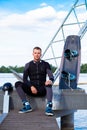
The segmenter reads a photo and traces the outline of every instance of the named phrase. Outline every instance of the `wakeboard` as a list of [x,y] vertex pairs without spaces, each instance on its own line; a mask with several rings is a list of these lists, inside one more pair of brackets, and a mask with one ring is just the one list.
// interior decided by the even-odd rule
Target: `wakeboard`
[[76,35],[71,35],[67,37],[65,43],[62,56],[61,61],[60,69],[59,84],[59,89],[76,89],[77,87],[78,80],[80,71],[81,54],[81,48],[80,37]]

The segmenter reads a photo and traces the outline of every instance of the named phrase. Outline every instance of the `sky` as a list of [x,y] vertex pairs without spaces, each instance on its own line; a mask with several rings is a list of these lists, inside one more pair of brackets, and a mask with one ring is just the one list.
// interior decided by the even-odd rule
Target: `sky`
[[[76,0],[66,0],[68,1],[60,0],[0,0],[0,66],[23,66],[33,58],[32,55],[32,53],[33,47],[38,46],[40,46],[44,52],[50,41],[63,21],[65,17],[68,13],[75,1]],[[84,56],[82,63],[87,63],[87,56],[86,51],[87,53],[87,48],[85,44],[86,39],[87,35],[86,35],[83,41],[82,56],[83,57]],[[81,17],[83,12],[80,12],[79,11],[79,16],[80,14],[81,13]],[[57,54],[57,52],[59,50],[55,50]],[[85,14],[82,15],[85,16]],[[72,18],[73,20],[73,15]],[[55,48],[58,49],[60,48]]]

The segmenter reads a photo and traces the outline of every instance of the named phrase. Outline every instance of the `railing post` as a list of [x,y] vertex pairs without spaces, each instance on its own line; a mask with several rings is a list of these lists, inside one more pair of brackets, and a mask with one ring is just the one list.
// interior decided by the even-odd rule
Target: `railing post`
[[62,116],[61,119],[61,130],[74,130],[74,112],[68,115]]
[[3,111],[1,115],[0,116],[0,125],[2,123],[5,118],[6,118],[9,111],[9,92],[12,92],[13,88],[11,83],[7,82],[9,83],[5,83],[2,88],[3,91],[5,92],[3,102]]
[[3,113],[8,113],[9,111],[9,98],[8,91],[5,91],[3,103]]

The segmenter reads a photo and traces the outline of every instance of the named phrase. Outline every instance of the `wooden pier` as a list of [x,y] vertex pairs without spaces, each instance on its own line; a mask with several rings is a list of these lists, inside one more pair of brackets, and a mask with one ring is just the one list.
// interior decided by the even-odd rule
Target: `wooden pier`
[[[22,103],[16,91],[14,90],[11,94],[10,92],[9,98],[10,96],[9,105],[9,111],[6,115],[5,111],[7,111],[8,110],[4,110],[4,113],[0,118],[2,120],[2,116],[4,120],[0,123],[0,130],[30,130],[28,129],[35,130],[51,130],[56,129],[54,130],[59,130],[59,128],[58,124],[56,120],[57,117],[60,117],[61,119],[60,125],[61,129],[62,130],[74,130],[74,112],[79,109],[87,109],[87,93],[85,93],[85,91],[81,89],[71,90],[58,90],[58,87],[53,87],[53,108],[52,108],[54,112],[54,116],[47,116],[45,115],[46,99],[45,97],[41,98],[29,97],[29,101],[33,109],[33,111],[29,113],[21,114],[18,113],[18,111],[22,106],[23,108]],[[3,106],[4,92],[2,91],[0,91],[0,108],[1,112],[3,110]],[[7,118],[4,118],[5,117]]]
[[11,110],[8,115],[7,117],[4,121],[0,126],[0,130],[59,130],[59,128],[57,124],[55,116],[50,117],[45,115],[43,110],[35,110],[29,113],[21,114],[18,113],[18,110]]

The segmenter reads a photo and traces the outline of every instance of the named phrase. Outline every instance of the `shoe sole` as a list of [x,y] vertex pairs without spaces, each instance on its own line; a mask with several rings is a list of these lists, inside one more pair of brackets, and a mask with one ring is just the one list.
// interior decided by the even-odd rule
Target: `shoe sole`
[[49,116],[53,116],[55,114],[51,113],[45,113],[45,115]]
[[27,113],[32,111],[32,109],[30,110],[28,110],[24,112],[20,111],[17,113]]

